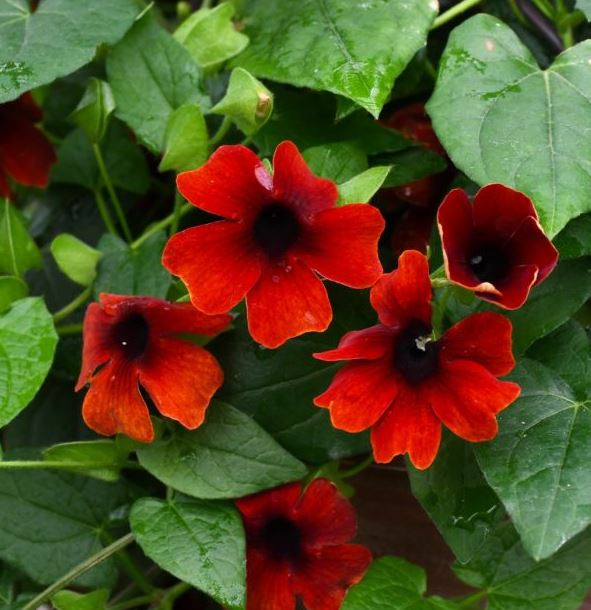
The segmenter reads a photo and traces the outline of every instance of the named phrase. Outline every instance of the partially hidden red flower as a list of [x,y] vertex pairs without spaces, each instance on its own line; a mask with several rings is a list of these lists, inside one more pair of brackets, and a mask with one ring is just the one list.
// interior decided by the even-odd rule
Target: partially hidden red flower
[[520,389],[517,384],[496,379],[512,371],[515,363],[511,348],[512,323],[501,314],[485,312],[473,315],[454,325],[437,340],[432,337],[431,288],[427,258],[417,251],[406,251],[399,259],[398,269],[382,277],[372,289],[370,299],[381,323],[367,329],[349,332],[341,339],[338,348],[314,355],[319,359],[327,361],[351,361],[339,371],[328,389],[313,401],[317,406],[329,409],[332,423],[338,429],[356,433],[371,427],[371,441],[376,462],[387,463],[397,455],[407,453],[416,468],[425,469],[431,465],[439,448],[442,423],[458,436],[473,442],[491,440],[497,433],[496,415],[518,397]]
[[525,303],[532,287],[541,282],[551,273],[558,261],[558,252],[540,226],[534,205],[528,197],[520,192],[499,184],[490,184],[480,189],[471,204],[468,196],[462,189],[454,189],[445,198],[438,211],[438,223],[447,275],[451,281],[475,292],[477,296],[507,309],[517,309]]
[[10,197],[11,193],[8,181],[8,177],[21,184],[41,188],[47,186],[50,171],[57,158],[53,147],[42,131],[34,125],[42,119],[42,112],[29,93],[25,93],[16,100],[0,105],[0,196]]
[[351,505],[327,479],[316,479],[303,491],[300,483],[290,484],[238,500],[236,504],[243,517],[247,541],[247,610],[294,610],[297,596],[307,610],[339,610],[349,587],[360,580],[373,559],[370,551],[362,545],[347,544],[356,534],[356,517]]
[[84,318],[82,366],[76,389],[80,389],[89,383],[90,387],[83,404],[83,419],[90,428],[103,435],[111,435],[120,432],[138,441],[149,442],[153,440],[154,434],[148,408],[140,392],[140,386],[146,391],[161,414],[178,421],[187,428],[194,429],[201,425],[211,398],[223,382],[223,373],[216,359],[202,347],[178,336],[185,333],[212,336],[224,330],[232,319],[229,315],[208,316],[197,311],[189,304],[172,303],[154,298],[100,294],[100,302],[89,305]]
[[254,152],[243,146],[221,146],[202,168],[179,174],[177,181],[179,191],[195,206],[224,218],[220,221],[190,228],[175,235],[170,239],[163,253],[163,264],[173,274],[181,277],[187,286],[193,303],[199,310],[212,314],[228,311],[246,297],[248,325],[251,336],[265,347],[275,348],[291,338],[307,332],[326,330],[332,318],[332,311],[325,287],[318,275],[354,288],[370,287],[382,273],[376,245],[385,224],[378,210],[367,204],[351,204],[336,208],[338,193],[333,181],[316,177],[310,170],[294,144],[283,141],[274,153],[272,177]]

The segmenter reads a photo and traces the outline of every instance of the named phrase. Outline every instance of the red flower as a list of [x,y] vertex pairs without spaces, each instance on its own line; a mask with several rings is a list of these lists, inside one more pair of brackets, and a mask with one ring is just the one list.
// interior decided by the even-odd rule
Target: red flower
[[517,309],[524,304],[532,287],[545,279],[557,264],[558,252],[544,233],[538,221],[537,213],[530,199],[520,192],[499,184],[490,184],[479,190],[471,206],[467,193],[459,189],[453,189],[445,198],[438,211],[438,223],[447,275],[450,280],[475,292],[477,296],[507,309]]
[[385,224],[378,210],[367,204],[354,204],[336,208],[337,188],[332,181],[315,177],[292,142],[282,142],[274,153],[274,172],[273,177],[254,153],[244,146],[221,146],[202,168],[180,174],[177,180],[179,191],[197,207],[220,216],[225,220],[190,228],[172,237],[163,253],[163,264],[172,273],[181,277],[187,286],[193,303],[199,310],[212,314],[228,311],[246,297],[249,332],[254,339],[267,347],[276,348],[290,338],[311,331],[325,331],[333,317],[325,286],[316,274],[354,288],[369,287],[382,273],[377,253],[377,242]]
[[510,373],[515,363],[511,350],[511,322],[497,313],[482,313],[470,316],[453,326],[437,341],[432,339],[431,314],[431,289],[427,258],[415,250],[401,254],[398,270],[382,277],[371,290],[371,302],[381,322],[371,328],[347,333],[341,340],[338,348],[314,355],[319,359],[327,361],[352,360],[338,372],[329,388],[314,401],[317,406],[329,409],[332,423],[337,428],[351,432],[358,432],[371,427],[371,440],[376,461],[384,463],[406,452],[415,466],[421,470],[431,465],[439,448],[442,423],[458,436],[473,442],[493,439],[497,432],[496,415],[518,397],[521,388],[515,383],[499,381],[497,377]]
[[28,92],[16,100],[0,105],[0,196],[10,197],[10,190],[7,180],[7,176],[21,184],[30,186],[43,187],[47,186],[50,169],[57,159],[52,145],[43,133],[34,125],[42,119],[42,112]]
[[301,483],[295,483],[238,500],[236,504],[243,517],[247,540],[247,610],[294,610],[298,595],[307,610],[336,610],[340,608],[348,588],[360,580],[371,562],[371,552],[361,545],[347,544],[356,534],[356,520],[353,508],[332,483],[324,479],[316,479],[302,492]]
[[109,435],[121,432],[138,441],[149,442],[153,440],[154,434],[148,409],[140,392],[140,385],[145,389],[162,415],[175,419],[187,428],[194,429],[202,424],[211,397],[222,384],[223,373],[216,359],[200,346],[178,337],[181,332],[213,336],[226,328],[231,319],[229,315],[207,316],[197,311],[189,304],[176,304],[148,297],[134,297],[100,294],[100,304],[94,303],[88,307],[84,320],[84,340],[82,366],[76,390],[80,390],[87,382],[91,384],[83,404],[83,416],[87,425],[100,434]]

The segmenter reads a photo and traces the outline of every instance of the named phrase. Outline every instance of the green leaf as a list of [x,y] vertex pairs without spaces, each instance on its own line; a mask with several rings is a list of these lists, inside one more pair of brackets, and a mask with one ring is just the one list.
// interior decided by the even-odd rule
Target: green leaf
[[383,185],[385,187],[394,187],[404,185],[423,178],[445,171],[447,164],[444,158],[437,154],[431,151],[421,147],[415,146],[394,154],[379,157],[379,162],[390,164],[390,171]]
[[585,15],[588,21],[591,20],[591,0],[576,0],[576,1],[575,5],[577,9],[582,11]]
[[339,200],[338,205],[345,205],[351,203],[367,203],[381,187],[390,171],[390,166],[373,167],[354,177],[344,183],[339,185]]
[[117,106],[116,113],[137,135],[148,148],[157,154],[162,150],[167,123],[172,112],[185,104],[198,103],[204,111],[210,103],[201,89],[199,68],[184,48],[148,14],[144,16],[112,50],[107,59],[107,74]]
[[584,214],[570,221],[562,231],[558,235],[554,241],[554,245],[559,249],[561,261],[562,260],[591,255],[591,214]]
[[4,426],[20,413],[34,397],[50,369],[54,354],[57,340],[52,318],[41,297],[23,299],[15,302],[8,311],[0,316],[0,427]]
[[437,3],[424,0],[368,0],[354,9],[348,0],[302,0],[291,5],[289,10],[275,0],[250,0],[244,11],[246,15],[246,31],[252,43],[234,62],[257,76],[297,86],[328,91],[351,99],[376,117],[387,100],[396,78],[419,49],[425,45],[427,34],[437,11]]
[[1,313],[8,309],[11,304],[16,301],[25,298],[28,294],[28,287],[26,283],[18,277],[12,276],[0,276],[0,313]]
[[591,583],[591,532],[586,532],[561,549],[558,553],[537,563],[525,552],[514,529],[509,523],[505,523],[488,540],[486,546],[475,560],[467,566],[457,566],[453,569],[459,577],[470,585],[485,589],[482,593],[488,597],[487,610],[579,610]]
[[491,532],[504,514],[502,504],[484,479],[475,459],[472,445],[451,434],[445,434],[436,461],[429,469],[422,471],[416,469],[409,464],[408,471],[413,494],[425,509],[460,562],[465,563],[478,554]]
[[0,199],[0,271],[20,277],[29,269],[42,267],[42,259],[39,249],[27,231],[16,209],[11,205],[9,201]]
[[452,610],[460,607],[452,603],[436,597],[428,598],[423,597],[427,589],[426,576],[423,569],[398,558],[392,557],[383,557],[374,561],[360,583],[356,584],[349,590],[341,608],[343,610],[398,610],[414,608],[424,610]]
[[224,115],[230,117],[245,135],[252,136],[267,122],[273,112],[273,94],[264,84],[242,68],[235,68],[231,73],[227,91],[223,98],[211,109],[211,113]]
[[95,441],[77,441],[59,444],[48,448],[43,451],[43,459],[50,462],[57,462],[71,465],[68,469],[74,472],[106,481],[115,481],[119,479],[121,468],[125,462],[129,452],[124,450],[116,441],[108,440],[99,440]]
[[499,435],[492,441],[475,447],[478,462],[488,482],[499,496],[511,516],[526,549],[537,560],[548,557],[591,522],[591,472],[587,466],[591,457],[589,441],[591,434],[591,404],[578,402],[572,391],[556,373],[534,361],[523,360],[511,377],[522,387],[521,397],[499,416]]
[[98,272],[94,287],[94,292],[96,299],[101,292],[119,294],[149,296],[160,298],[165,298],[171,283],[171,276],[161,265],[161,254],[167,239],[165,232],[161,231],[152,235],[137,249],[133,249],[118,237],[108,234],[103,236],[99,242],[98,248],[103,254],[98,266]]
[[591,75],[588,68],[591,60],[591,40],[565,50],[547,70],[540,69],[531,53],[523,44],[511,28],[489,15],[479,14],[466,21],[453,31],[443,56],[435,91],[427,106],[438,136],[455,165],[480,185],[493,182],[500,182],[528,194],[536,204],[542,225],[552,238],[573,218],[591,209],[591,145],[584,131],[577,126],[591,122]]
[[308,148],[303,152],[303,156],[312,171],[319,176],[330,179],[337,183],[344,182],[366,170],[368,166],[367,154],[358,146],[350,142],[337,142]]
[[209,147],[207,126],[200,107],[196,104],[186,104],[173,111],[168,122],[164,138],[164,154],[159,166],[160,171],[172,170],[183,171],[196,168],[202,165],[208,158]]
[[175,39],[179,41],[189,52],[192,58],[205,70],[212,70],[219,66],[245,49],[249,42],[248,36],[236,30],[232,18],[234,14],[234,6],[228,2],[224,2],[212,9],[202,9],[194,13],[179,26],[174,35]]
[[50,599],[56,610],[105,610],[109,596],[109,591],[104,589],[99,590],[84,594],[77,593],[72,591],[64,590],[58,592]]
[[70,117],[86,134],[92,143],[98,143],[102,140],[106,132],[109,118],[115,108],[115,102],[109,84],[99,79],[92,77],[89,81],[87,88],[83,96],[78,105]]
[[169,502],[153,498],[142,498],[135,503],[131,511],[130,522],[138,543],[146,555],[167,572],[203,591],[230,610],[242,610],[245,605],[246,583],[246,556],[244,535],[241,518],[234,506],[228,503],[215,503],[179,497]]
[[589,379],[591,379],[591,344],[588,334],[582,325],[572,319],[552,333],[534,344],[528,351],[527,355],[557,372],[568,385],[572,388],[579,399],[584,400],[591,398],[589,390]]
[[35,12],[31,14],[28,0],[0,0],[0,103],[14,99],[24,92],[71,73],[92,60],[99,44],[114,44],[132,24],[139,11],[136,3],[132,0],[101,0],[99,4],[69,0],[43,0]]
[[102,254],[98,251],[81,241],[73,235],[66,233],[62,233],[55,238],[51,244],[50,249],[53,256],[58,266],[65,275],[73,281],[83,286],[90,286],[96,277],[96,268]]
[[307,472],[305,466],[281,447],[258,425],[251,418],[230,406],[219,402],[214,402],[208,409],[206,423],[195,431],[177,429],[168,437],[138,448],[137,453],[140,464],[154,476],[170,487],[191,496],[208,499],[235,498],[302,478]]
[[[3,517],[0,523],[0,559],[15,566],[40,585],[50,585],[75,566],[103,548],[100,537],[108,522],[111,513],[126,501],[126,492],[124,487],[117,484],[111,484],[72,474],[35,470],[12,470],[0,470],[0,512]],[[116,560],[111,557],[74,581],[78,586],[111,588],[117,575]]]

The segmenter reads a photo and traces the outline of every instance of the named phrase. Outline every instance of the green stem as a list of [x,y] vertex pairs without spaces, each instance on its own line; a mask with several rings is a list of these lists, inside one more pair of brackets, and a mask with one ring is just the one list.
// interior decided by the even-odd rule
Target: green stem
[[222,140],[223,140],[230,128],[232,124],[232,120],[227,116],[225,116],[219,128],[209,141],[209,146],[212,151]]
[[112,182],[105,164],[103,156],[99,146],[97,143],[93,144],[93,149],[97,164],[103,181],[108,192],[117,217],[124,234],[128,242],[132,241],[131,233],[120,201],[113,186]]
[[179,582],[178,584],[168,589],[161,599],[160,603],[158,607],[163,610],[172,610],[175,600],[188,590],[192,588],[191,585],[184,582]]
[[[161,230],[165,229],[174,222],[175,214],[174,212],[157,223],[152,225],[138,238],[130,244],[132,249],[136,249],[142,245],[149,237]],[[191,205],[187,204],[179,210],[179,218],[181,218],[194,208]]]
[[484,0],[463,0],[442,14],[437,17],[433,23],[431,30],[437,29],[463,13],[474,7]]
[[72,324],[65,324],[56,326],[56,330],[59,336],[64,336],[73,335],[82,333],[83,328],[82,323],[76,323]]
[[175,195],[174,208],[173,207],[172,220],[169,232],[170,236],[174,235],[178,230],[179,223],[181,218],[181,210],[183,206],[184,200],[181,194],[177,191]]
[[36,610],[56,593],[64,588],[79,577],[130,544],[134,542],[134,535],[129,533],[98,552],[73,568],[63,576],[43,591],[28,603],[24,606],[22,610]]
[[[126,550],[122,549],[115,554],[125,572],[142,592],[149,595],[152,595],[156,589],[153,584],[149,581],[137,566]],[[103,532],[102,535],[109,543],[112,543],[112,539],[108,532]]]
[[98,210],[101,217],[105,226],[110,233],[114,235],[118,235],[117,231],[114,224],[109,212],[105,201],[99,189],[96,189],[94,192],[95,198],[97,205]]
[[554,21],[554,8],[545,0],[533,0],[533,2],[538,9],[544,16],[550,20]]
[[436,339],[442,335],[442,328],[445,311],[447,303],[451,295],[451,288],[452,284],[448,283],[445,287],[441,298],[438,302],[433,316],[433,321],[432,325],[434,333]]
[[[22,460],[14,460],[0,461],[0,469],[45,469],[84,470],[105,469],[105,462],[83,462],[69,461],[37,460],[26,461]],[[130,461],[122,465],[121,468],[136,469],[141,469],[138,463]]]
[[339,474],[341,479],[347,479],[353,477],[372,465],[374,463],[373,454],[370,454],[368,457],[349,469],[340,472]]
[[525,27],[530,27],[529,23],[524,16],[517,4],[515,0],[509,0],[509,4],[512,11],[515,16],[521,24]]
[[469,608],[473,607],[473,606],[487,595],[487,590],[482,590],[470,595],[457,603],[457,608]]
[[143,596],[137,597],[115,604],[108,606],[106,610],[127,610],[141,606],[148,605],[152,602],[154,598],[154,594],[149,594]]
[[83,291],[74,299],[64,307],[53,314],[53,318],[54,322],[58,322],[67,317],[75,311],[80,307],[88,300],[91,295],[92,291],[92,287],[88,287]]

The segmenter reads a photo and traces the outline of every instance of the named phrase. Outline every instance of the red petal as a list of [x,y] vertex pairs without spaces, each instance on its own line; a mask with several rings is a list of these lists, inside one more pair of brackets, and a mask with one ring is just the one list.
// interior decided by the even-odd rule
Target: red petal
[[520,388],[517,384],[498,380],[482,366],[474,362],[458,360],[451,362],[442,360],[437,378],[425,383],[431,405],[435,413],[450,430],[465,440],[476,442],[489,440],[495,437],[498,429],[496,415],[516,400],[520,393]]
[[325,479],[315,479],[309,484],[297,505],[295,521],[300,528],[302,535],[302,544],[309,550],[328,545],[343,544],[350,541],[355,535],[357,530],[357,524],[354,510],[349,501],[341,494],[333,483]]
[[252,495],[236,500],[236,506],[242,515],[246,525],[250,523],[256,523],[264,521],[269,517],[280,515],[293,519],[294,510],[302,492],[302,488],[301,483],[296,482]]
[[271,200],[271,178],[259,158],[249,149],[241,145],[220,146],[212,155],[207,163],[198,169],[181,173],[177,177],[177,186],[182,195],[194,205],[203,210],[226,218],[235,219],[249,217],[263,204]]
[[470,315],[453,326],[444,334],[440,342],[441,348],[441,357],[447,360],[469,360],[480,364],[496,377],[508,374],[515,367],[515,360],[512,353],[512,325],[509,319],[499,314],[487,312]]
[[273,161],[273,193],[275,200],[291,204],[305,217],[311,217],[320,211],[334,207],[338,198],[338,191],[334,182],[315,176],[309,168],[293,142],[285,141],[278,145],[275,151]]
[[379,277],[382,272],[382,267],[377,254],[378,241],[385,224],[380,212],[369,204],[352,204],[346,206],[326,210],[316,215],[297,250],[297,255],[308,265],[326,278],[354,288],[365,288],[371,286]]
[[332,310],[324,284],[312,271],[301,262],[295,260],[289,264],[275,264],[269,263],[258,282],[247,295],[247,314],[249,331],[254,340],[268,348],[277,348],[289,339],[311,331],[324,331],[329,325],[332,319]]
[[341,339],[337,348],[313,354],[316,359],[330,362],[334,361],[364,359],[365,360],[375,360],[381,358],[392,347],[394,339],[392,329],[379,324],[372,327],[356,331],[351,331],[345,334]]
[[501,184],[489,184],[480,189],[474,199],[472,208],[475,229],[483,234],[493,236],[495,242],[502,244],[516,232],[526,217],[530,216],[537,220],[537,214],[534,206],[530,199],[524,194]]
[[286,563],[279,563],[266,556],[258,550],[249,548],[247,555],[247,610],[295,610],[295,595],[292,589],[288,567]]
[[43,133],[29,120],[18,115],[11,116],[9,121],[2,121],[2,128],[0,132],[0,167],[17,182],[24,185],[39,187],[43,187],[47,185],[51,168],[57,159],[52,145]]
[[359,432],[366,429],[375,423],[382,415],[395,398],[401,388],[388,357],[378,361],[358,362],[348,364],[337,372],[328,390],[314,399],[314,405],[329,409],[332,425],[336,428],[350,432]]
[[91,303],[86,310],[83,323],[83,342],[82,365],[81,370],[76,387],[77,392],[89,382],[94,372],[102,365],[109,361],[112,356],[108,334],[114,318],[102,309],[98,303]]
[[292,577],[293,587],[297,594],[301,597],[303,604],[307,610],[340,610],[348,588],[360,581],[371,563],[372,557],[368,549],[360,545],[337,545],[323,548],[305,558],[303,565]]
[[223,380],[223,373],[216,359],[200,346],[184,341],[168,339],[161,339],[153,342],[148,352],[138,365],[140,384],[145,387],[159,412],[163,415],[178,421],[187,429],[195,429],[203,423],[206,410],[214,393],[221,387]]
[[406,386],[398,395],[394,403],[374,427],[371,433],[371,440],[376,462],[381,463],[389,463],[395,456],[408,453],[413,464],[420,469],[428,468],[434,460],[439,448],[441,437],[441,426],[440,422],[421,393]]
[[[513,267],[504,279],[497,286],[494,290],[488,290],[491,284],[483,284],[476,287],[475,293],[478,297],[510,310],[518,309],[525,303],[531,289],[536,283],[538,272],[537,266],[531,265]],[[483,293],[482,288],[488,289]]]
[[11,198],[11,193],[10,188],[6,179],[6,175],[3,172],[0,166],[0,197],[3,197],[9,199]]
[[223,314],[239,303],[261,275],[261,263],[242,224],[222,221],[190,228],[176,234],[169,240],[164,250],[162,261],[164,266],[173,274],[180,277],[187,286],[193,303],[197,309],[209,314]]
[[151,442],[154,437],[153,429],[148,409],[140,393],[137,379],[138,375],[135,365],[130,365],[118,359],[114,359],[96,374],[92,379],[90,388],[84,399],[82,411],[84,421],[92,429],[100,434],[111,435],[120,432],[139,442]]
[[396,327],[417,319],[430,327],[431,323],[431,287],[427,257],[416,251],[410,250],[405,252],[400,256],[398,268],[393,272],[383,275],[372,288],[370,298],[372,306],[377,312],[382,323],[387,326]]

